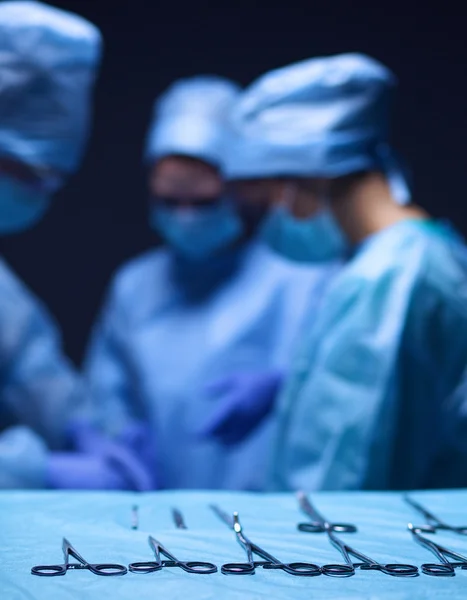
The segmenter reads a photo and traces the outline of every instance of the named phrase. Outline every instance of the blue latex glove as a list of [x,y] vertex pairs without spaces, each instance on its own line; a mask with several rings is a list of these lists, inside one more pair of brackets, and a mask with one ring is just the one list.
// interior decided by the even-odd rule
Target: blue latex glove
[[111,439],[85,422],[76,422],[71,428],[71,437],[77,452],[53,453],[49,459],[48,470],[48,480],[50,487],[64,489],[117,489],[145,491],[157,488],[153,471],[140,454],[146,438],[146,431],[143,426],[135,424],[131,426],[116,440]]
[[274,405],[275,399],[283,379],[283,374],[277,370],[267,370],[269,371],[240,372],[224,377],[207,385],[207,392],[214,398],[218,404],[200,431],[200,435],[213,437],[225,445],[232,445],[242,441],[254,430],[271,411]]

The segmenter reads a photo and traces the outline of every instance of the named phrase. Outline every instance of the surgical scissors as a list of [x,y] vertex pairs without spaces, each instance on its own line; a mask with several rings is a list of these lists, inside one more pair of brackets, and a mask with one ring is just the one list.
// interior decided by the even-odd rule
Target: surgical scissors
[[[408,523],[408,528],[417,543],[430,551],[439,559],[440,563],[426,563],[421,565],[422,572],[427,575],[440,577],[441,576],[450,577],[455,576],[455,568],[460,568],[467,571],[467,558],[460,554],[446,548],[419,534],[427,530],[423,528],[414,526],[412,523]],[[458,562],[449,562],[448,557],[460,561]]]
[[437,517],[427,509],[407,495],[405,495],[404,500],[426,518],[426,525],[416,527],[417,530],[425,533],[434,533],[438,530],[450,531],[451,532],[462,535],[467,535],[467,526],[453,526],[448,524]]
[[[80,555],[67,539],[63,538],[62,547],[64,557],[64,561],[63,565],[39,565],[31,568],[31,573],[38,576],[46,577],[63,576],[70,569],[86,569],[99,576],[119,576],[127,574],[127,568],[122,565],[109,563],[97,564],[90,564]],[[80,562],[78,563],[69,563],[70,555]]]
[[[237,540],[245,551],[247,556],[247,563],[226,563],[221,568],[221,572],[226,575],[253,575],[257,566],[266,569],[279,569],[295,576],[302,576],[311,577],[321,575],[321,570],[319,566],[311,563],[300,562],[288,563],[283,563],[278,559],[251,541],[245,536],[240,522],[238,513],[234,511],[233,519],[215,505],[211,505],[212,510],[236,533]],[[263,561],[254,561],[254,554],[264,559]]]
[[[302,529],[298,527],[301,531],[305,531],[326,532],[331,543],[335,548],[339,550],[344,559],[345,564],[329,564],[321,567],[323,574],[336,577],[347,577],[355,575],[357,567],[363,570],[377,570],[387,575],[399,577],[412,577],[418,575],[418,567],[406,564],[381,564],[353,548],[338,538],[334,533],[335,529],[315,508],[303,492],[297,494],[300,507],[303,512],[312,518],[313,522],[316,526],[314,529]],[[363,562],[354,564],[351,559],[352,556]]]
[[[164,567],[178,567],[190,574],[212,574],[217,572],[217,566],[212,563],[207,562],[191,561],[184,562],[179,560],[172,554],[158,541],[150,535],[148,539],[149,544],[155,555],[156,561],[146,562],[136,562],[129,565],[129,570],[134,573],[149,573],[161,570]],[[168,560],[161,560],[161,554],[165,556]]]

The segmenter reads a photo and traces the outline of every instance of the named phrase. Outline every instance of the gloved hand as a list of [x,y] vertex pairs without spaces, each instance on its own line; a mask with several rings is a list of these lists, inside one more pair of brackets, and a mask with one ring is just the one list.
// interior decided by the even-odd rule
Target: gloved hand
[[214,438],[226,445],[232,445],[242,441],[252,432],[271,411],[284,375],[278,370],[266,370],[268,371],[244,372],[238,372],[215,381],[207,385],[207,392],[216,399],[217,405],[208,419],[199,432],[202,436]]
[[111,437],[103,434],[99,429],[90,425],[88,421],[75,419],[69,426],[69,436],[73,444],[73,448],[80,452],[96,454],[102,454],[108,447],[109,441],[118,442],[118,443],[137,455],[142,462],[149,467],[153,467],[154,460],[156,453],[154,438],[148,426],[139,421],[134,420],[128,423],[124,429],[116,436]]
[[53,452],[48,459],[47,470],[47,480],[48,486],[54,489],[119,490],[129,490],[133,489],[128,480],[118,467],[109,463],[106,457],[91,454],[67,452]]
[[142,440],[144,427],[137,425],[131,426],[115,440],[106,436],[97,429],[84,422],[75,422],[71,429],[71,437],[77,452],[55,452],[49,457],[48,472],[49,485],[54,488],[77,489],[119,489],[144,491],[155,489],[156,485],[153,470],[150,465],[146,465],[139,451],[138,443]]

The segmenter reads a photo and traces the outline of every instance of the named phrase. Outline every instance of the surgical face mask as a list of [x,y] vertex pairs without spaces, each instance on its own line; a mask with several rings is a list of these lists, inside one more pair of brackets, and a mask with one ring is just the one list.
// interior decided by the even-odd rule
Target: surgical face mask
[[188,258],[200,260],[210,257],[240,238],[244,232],[241,220],[229,202],[225,200],[208,207],[172,208],[162,206],[152,205],[150,215],[150,223],[174,249]]
[[50,203],[50,193],[43,191],[39,191],[4,174],[0,174],[0,235],[8,234],[22,231],[32,226],[39,221],[49,207]]
[[323,208],[310,218],[300,219],[293,216],[287,207],[283,205],[275,207],[269,214],[264,223],[260,234],[262,239],[276,252],[291,260],[299,262],[323,262],[340,258],[348,251],[348,243],[326,202],[323,202]]

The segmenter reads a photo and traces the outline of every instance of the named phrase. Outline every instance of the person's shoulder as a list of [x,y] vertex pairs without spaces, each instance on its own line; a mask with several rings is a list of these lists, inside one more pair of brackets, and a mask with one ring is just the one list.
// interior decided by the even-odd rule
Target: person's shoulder
[[159,275],[160,271],[165,268],[168,259],[168,255],[165,249],[153,249],[129,260],[119,267],[112,277],[111,286],[112,293],[119,296],[134,295],[135,289],[147,286],[148,280],[152,280]]
[[4,259],[0,256],[0,329],[3,338],[15,339],[19,332],[23,331],[35,332],[42,335],[46,332],[51,335],[57,335],[58,327],[52,314],[42,301],[10,267]]
[[301,263],[289,260],[281,256],[270,249],[264,244],[260,242],[254,242],[251,247],[250,252],[250,259],[259,276],[261,272],[280,282],[289,283],[301,283],[311,282],[317,279],[326,278],[336,275],[342,268],[342,261],[337,260],[320,263]]
[[144,253],[124,263],[115,273],[112,278],[108,290],[104,309],[106,313],[119,316],[116,318],[129,320],[132,324],[145,320],[158,304],[161,293],[167,288],[167,276],[169,260],[169,253],[164,249],[155,249]]
[[424,289],[428,290],[441,297],[447,298],[461,310],[467,313],[467,247],[460,237],[446,230],[444,235],[436,235],[424,246],[424,266],[420,282]]
[[0,296],[3,305],[6,302],[16,305],[17,310],[22,305],[39,305],[40,301],[22,280],[14,271],[2,257],[0,257]]
[[437,298],[441,301],[465,306],[467,311],[467,249],[461,237],[449,224],[433,220],[431,221],[411,221],[395,227],[389,233],[385,241],[379,248],[379,252],[369,258],[380,270],[380,274],[384,272],[390,274],[391,278],[405,278],[413,283],[413,292],[423,296],[430,295],[433,299]]
[[15,287],[19,288],[23,286],[22,282],[19,278],[4,259],[4,258],[0,256],[0,288],[9,287]]
[[428,272],[427,266],[439,259],[443,255],[448,257],[452,244],[458,244],[457,238],[444,230],[441,224],[423,221],[409,220],[392,226],[373,235],[358,248],[353,259],[349,262],[349,270],[356,271],[361,278],[375,281],[387,274],[406,273],[410,270],[417,272],[420,277],[424,277]]

